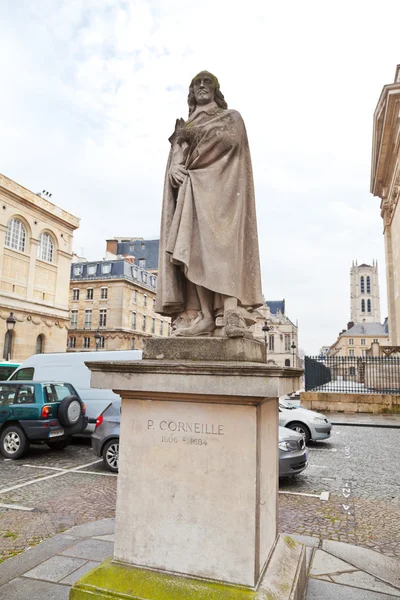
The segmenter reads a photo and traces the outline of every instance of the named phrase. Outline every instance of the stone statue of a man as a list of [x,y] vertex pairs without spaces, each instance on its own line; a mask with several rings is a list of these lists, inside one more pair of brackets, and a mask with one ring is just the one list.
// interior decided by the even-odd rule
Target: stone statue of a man
[[261,282],[252,168],[249,147],[244,123],[239,113],[228,108],[216,77],[205,70],[192,79],[188,95],[189,120],[177,119],[174,133],[170,139],[171,147],[165,179],[161,226],[158,285],[155,311],[163,315],[172,317],[173,335],[185,336],[203,336],[212,335],[233,337],[247,335],[247,327],[253,323],[251,311],[262,304]]

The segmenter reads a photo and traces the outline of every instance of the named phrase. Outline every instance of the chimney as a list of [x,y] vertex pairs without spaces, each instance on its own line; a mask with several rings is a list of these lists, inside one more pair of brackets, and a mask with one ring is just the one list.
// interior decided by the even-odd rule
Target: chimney
[[347,325],[347,330],[351,329],[354,325],[354,322],[350,321],[349,321]]
[[106,252],[108,252],[112,254],[117,255],[117,240],[106,240]]

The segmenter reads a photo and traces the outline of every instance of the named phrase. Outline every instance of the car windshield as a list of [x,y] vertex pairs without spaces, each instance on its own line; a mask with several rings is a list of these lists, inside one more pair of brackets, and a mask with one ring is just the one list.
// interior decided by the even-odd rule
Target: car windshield
[[281,400],[279,400],[279,407],[284,409],[288,409],[291,410],[296,408],[296,407],[290,404],[285,401]]

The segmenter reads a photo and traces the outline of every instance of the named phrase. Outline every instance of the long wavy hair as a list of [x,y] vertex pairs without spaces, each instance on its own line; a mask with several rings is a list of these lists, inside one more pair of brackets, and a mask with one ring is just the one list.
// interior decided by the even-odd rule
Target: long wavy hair
[[205,74],[209,75],[212,79],[214,83],[215,96],[214,100],[219,107],[225,109],[229,108],[220,89],[220,86],[217,77],[211,73],[207,71],[202,71],[193,78],[190,85],[189,89],[188,100],[189,112],[189,116],[193,113],[196,108],[197,104],[194,92],[194,80],[200,75]]

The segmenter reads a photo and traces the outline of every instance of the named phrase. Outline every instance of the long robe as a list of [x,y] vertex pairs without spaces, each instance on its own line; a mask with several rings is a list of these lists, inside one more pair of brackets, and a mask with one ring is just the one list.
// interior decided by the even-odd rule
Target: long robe
[[250,154],[245,126],[241,116],[237,111],[222,109],[213,103],[205,107],[199,107],[185,125],[186,139],[183,165],[187,170],[187,175],[179,188],[173,188],[168,175],[173,155],[171,150],[167,166],[164,188],[160,240],[159,268],[155,311],[166,316],[176,315],[188,309],[201,309],[193,287],[197,284],[215,292],[215,297],[227,296],[237,298],[240,305],[251,309],[262,305],[261,281],[253,179]]

